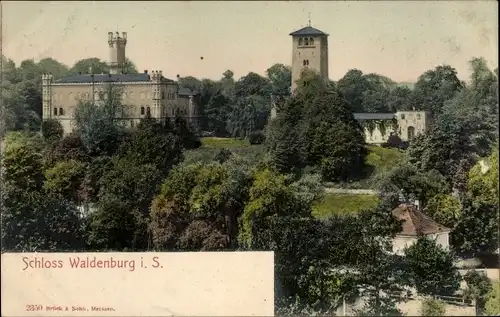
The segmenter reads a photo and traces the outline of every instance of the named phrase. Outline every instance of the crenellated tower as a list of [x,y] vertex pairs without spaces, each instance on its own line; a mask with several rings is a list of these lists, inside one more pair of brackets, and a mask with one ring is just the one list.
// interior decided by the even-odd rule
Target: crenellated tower
[[108,42],[110,50],[110,56],[109,65],[111,74],[117,74],[122,73],[125,63],[126,58],[125,51],[126,46],[127,42],[127,32],[122,32],[121,37],[118,31],[114,34],[113,32],[108,32]]
[[53,79],[52,74],[43,74],[42,77],[42,105],[43,111],[42,116],[43,120],[47,120],[47,119],[51,118],[52,112],[52,81]]
[[163,117],[162,112],[163,112],[161,90],[162,78],[163,78],[161,69],[160,71],[152,71],[151,77],[152,89],[152,103],[153,101],[151,117],[159,119]]

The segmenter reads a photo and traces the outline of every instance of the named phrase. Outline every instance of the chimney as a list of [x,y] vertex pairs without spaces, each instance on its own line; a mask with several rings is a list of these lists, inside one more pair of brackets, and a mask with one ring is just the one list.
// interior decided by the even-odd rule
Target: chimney
[[148,74],[148,70],[144,70],[144,74]]

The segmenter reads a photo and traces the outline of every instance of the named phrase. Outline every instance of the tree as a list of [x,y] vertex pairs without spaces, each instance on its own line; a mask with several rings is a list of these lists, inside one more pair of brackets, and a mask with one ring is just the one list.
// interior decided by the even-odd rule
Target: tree
[[151,201],[158,189],[161,177],[159,171],[151,164],[139,164],[126,158],[116,158],[112,160],[110,168],[105,171],[101,179],[97,211],[92,217],[89,233],[89,243],[92,248],[121,251],[125,249],[138,250],[146,250],[148,238],[147,221],[149,214],[149,208]]
[[418,170],[425,171],[435,170],[445,176],[450,184],[453,184],[453,179],[456,174],[461,161],[464,160],[469,162],[475,160],[475,149],[469,136],[468,131],[454,122],[441,118],[434,128],[433,128],[424,135],[419,136],[412,141],[407,151],[409,162],[413,164]]
[[461,254],[474,256],[483,253],[492,252],[498,248],[498,232],[499,226],[498,209],[498,205],[479,201],[474,201],[469,197],[462,202],[462,217],[450,235],[451,243],[457,253]]
[[52,119],[48,119],[43,122],[42,127],[42,132],[44,139],[50,142],[55,141],[57,141],[61,139],[64,133],[63,128],[59,121]]
[[467,188],[471,196],[473,196],[475,200],[482,201],[493,205],[497,203],[499,195],[498,184],[498,148],[495,148],[492,154],[488,157],[480,161],[469,171],[468,176]]
[[414,93],[416,106],[416,109],[428,111],[438,116],[442,111],[445,102],[451,99],[463,88],[460,80],[458,79],[456,70],[448,65],[441,65],[432,70],[430,70],[421,75],[415,85]]
[[389,193],[396,194],[402,202],[412,202],[415,200],[419,200],[421,206],[425,208],[427,201],[438,194],[444,194],[450,192],[450,186],[446,183],[446,179],[438,172],[434,170],[423,172],[420,171],[412,165],[405,162],[401,162],[391,170],[377,177],[376,183],[378,184],[378,188],[384,193],[389,194]]
[[266,70],[266,74],[270,81],[271,85],[271,94],[279,96],[286,96],[290,95],[291,79],[291,66],[286,66],[282,64],[275,64]]
[[443,114],[445,114],[463,127],[469,133],[470,137],[478,152],[482,157],[490,154],[491,149],[497,138],[498,124],[498,77],[488,67],[486,61],[482,58],[474,58],[469,62],[471,67],[471,73],[470,84],[463,89],[451,100],[447,102],[443,108]]
[[90,73],[96,74],[109,73],[109,67],[106,62],[102,61],[98,58],[88,58],[77,61],[70,69],[68,72],[69,74],[74,75],[81,73],[82,74],[92,74]]
[[228,114],[227,131],[234,137],[244,138],[248,139],[254,132],[262,131],[267,123],[270,111],[270,103],[264,98],[257,95],[253,95],[249,97],[240,97],[232,108],[230,113]]
[[82,250],[85,244],[77,212],[75,206],[60,199],[45,195],[42,193],[33,191],[31,192],[26,192],[20,196],[11,199],[10,193],[7,193],[6,211],[2,213],[2,248],[9,251],[28,252],[37,252],[50,251],[54,252]]
[[467,287],[464,293],[467,298],[472,299],[476,301],[476,310],[483,311],[484,309],[488,294],[492,291],[492,284],[488,277],[473,270],[465,273],[464,280],[467,284]]
[[413,106],[413,99],[412,91],[408,87],[404,86],[405,87],[396,87],[390,91],[387,102],[387,108],[390,112],[405,111],[412,110]]
[[194,129],[189,122],[187,122],[184,118],[180,116],[176,116],[174,120],[173,127],[174,132],[180,140],[182,148],[187,150],[199,148],[201,146],[201,142],[199,138],[194,131]]
[[210,98],[207,104],[204,109],[204,116],[206,117],[207,125],[208,130],[214,131],[217,136],[223,136],[227,133],[226,128],[228,117],[232,109],[230,108],[231,103],[230,99],[224,95],[222,91],[218,91],[213,95]]
[[44,172],[45,177],[44,188],[47,193],[66,200],[78,204],[80,200],[79,193],[85,174],[85,166],[83,163],[73,160],[69,161],[59,162],[53,167]]
[[271,88],[270,83],[268,79],[250,71],[246,76],[241,77],[235,84],[234,91],[236,97],[247,97],[255,95],[268,99],[270,98]]
[[430,198],[426,205],[425,209],[425,213],[437,222],[449,228],[453,228],[459,221],[461,217],[461,208],[459,200],[450,195],[442,194],[443,193],[433,196],[435,197]]
[[487,300],[485,306],[485,315],[490,316],[498,316],[500,313],[500,284],[498,281],[493,284],[493,288],[487,296]]
[[87,151],[91,155],[103,155],[101,154],[111,155],[116,151],[121,141],[123,134],[124,122],[121,118],[127,116],[127,108],[121,102],[121,88],[111,84],[106,87],[104,99],[97,102],[80,102],[76,107],[74,116],[75,124],[75,132],[81,139]]
[[426,237],[420,237],[417,242],[404,250],[405,262],[408,271],[411,284],[415,286],[419,294],[432,295],[452,295],[459,288],[461,279],[459,274],[454,265],[454,259],[452,254],[444,249],[433,240]]

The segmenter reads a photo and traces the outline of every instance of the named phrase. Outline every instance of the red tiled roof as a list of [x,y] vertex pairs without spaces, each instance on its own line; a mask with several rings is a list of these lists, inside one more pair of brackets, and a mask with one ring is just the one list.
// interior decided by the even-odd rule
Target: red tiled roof
[[402,204],[392,211],[392,213],[397,219],[405,221],[402,224],[402,230],[398,235],[418,236],[450,231],[450,229],[438,223],[420,211],[413,205],[406,204]]

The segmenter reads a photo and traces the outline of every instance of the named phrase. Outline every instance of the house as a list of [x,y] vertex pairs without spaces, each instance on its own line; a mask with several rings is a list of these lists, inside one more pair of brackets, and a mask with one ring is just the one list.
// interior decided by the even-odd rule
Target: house
[[392,243],[394,253],[401,255],[406,247],[413,245],[420,237],[427,237],[434,240],[445,249],[449,249],[449,237],[450,229],[438,223],[420,211],[418,207],[412,204],[401,204],[391,212],[398,219],[403,221],[402,226],[402,231],[396,235]]

